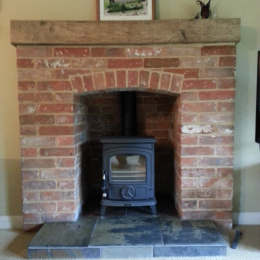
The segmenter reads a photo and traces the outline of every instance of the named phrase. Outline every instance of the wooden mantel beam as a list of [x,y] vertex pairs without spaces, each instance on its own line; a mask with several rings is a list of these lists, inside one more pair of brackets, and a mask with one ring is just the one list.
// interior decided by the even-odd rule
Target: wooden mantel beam
[[117,45],[168,44],[203,43],[236,43],[240,41],[240,19],[201,19],[195,20],[175,19],[173,20],[135,21],[109,22],[81,21],[19,21],[17,20],[11,21],[11,43],[15,45]]

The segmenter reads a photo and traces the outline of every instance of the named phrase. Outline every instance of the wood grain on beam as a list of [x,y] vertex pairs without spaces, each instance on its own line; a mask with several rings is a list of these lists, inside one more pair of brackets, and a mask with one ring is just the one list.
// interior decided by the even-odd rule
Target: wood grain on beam
[[18,20],[11,21],[11,43],[15,45],[37,45],[41,44],[52,45],[66,44],[75,45],[103,45],[150,44],[207,43],[237,43],[240,39],[240,19],[214,19],[196,20],[177,19],[173,20],[138,21],[106,22],[84,21],[16,21]]

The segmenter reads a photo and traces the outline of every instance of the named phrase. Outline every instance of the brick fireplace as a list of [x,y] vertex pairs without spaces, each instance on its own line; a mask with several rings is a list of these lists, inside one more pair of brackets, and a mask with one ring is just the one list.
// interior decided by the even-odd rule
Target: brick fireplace
[[[152,136],[156,138],[159,148],[166,146],[172,150],[172,154],[159,153],[156,165],[156,179],[171,186],[178,214],[183,219],[212,219],[224,226],[232,224],[234,107],[235,85],[234,75],[236,58],[235,44],[239,41],[239,19],[203,21],[194,22],[183,20],[184,28],[180,28],[180,20],[168,21],[173,27],[159,21],[147,22],[137,22],[147,33],[142,36],[133,36],[132,23],[124,23],[129,38],[118,35],[113,39],[106,23],[72,22],[36,22],[14,21],[11,28],[12,42],[17,47],[17,56],[21,149],[21,169],[23,188],[23,203],[24,223],[26,230],[45,222],[68,221],[75,221],[80,213],[82,204],[82,175],[88,175],[82,157],[84,144],[94,141],[103,136],[117,134],[119,122],[117,97],[118,91],[134,90],[138,92],[139,127],[138,131],[141,136]],[[98,158],[99,147],[94,145],[89,151],[88,157],[92,154]],[[87,34],[82,36],[83,29],[90,28]],[[96,170],[96,175],[102,176],[100,171]],[[158,36],[164,30],[163,38]],[[101,169],[98,163],[94,169]],[[162,176],[174,175],[167,179]],[[70,30],[75,26],[79,30]]]

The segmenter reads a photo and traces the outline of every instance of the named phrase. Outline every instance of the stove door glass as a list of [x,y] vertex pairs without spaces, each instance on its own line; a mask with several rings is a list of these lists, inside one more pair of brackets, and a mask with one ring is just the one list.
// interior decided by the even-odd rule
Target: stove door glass
[[130,182],[145,182],[146,180],[146,157],[142,155],[134,154],[119,154],[121,155],[117,155],[110,157],[110,165],[111,181],[115,183]]

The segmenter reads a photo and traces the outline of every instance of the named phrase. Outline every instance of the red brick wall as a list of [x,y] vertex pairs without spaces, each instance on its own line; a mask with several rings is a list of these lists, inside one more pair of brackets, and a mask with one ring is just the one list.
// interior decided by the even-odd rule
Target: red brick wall
[[169,95],[146,93],[142,92],[137,94],[138,131],[138,135],[143,136],[152,136],[156,139],[155,150],[155,185],[157,197],[162,196],[170,198],[174,193],[174,149],[173,144],[170,138],[170,133],[171,135],[173,127],[173,123],[174,105],[176,100],[176,96]]
[[[24,222],[27,228],[46,221],[75,220],[81,208],[80,184],[81,180],[81,147],[88,137],[85,130],[87,126],[84,103],[78,94],[109,90],[138,89],[138,90],[175,95],[177,99],[173,106],[172,125],[168,135],[174,150],[176,204],[181,218],[211,218],[223,224],[231,223],[232,196],[233,138],[233,129],[235,46],[219,46],[187,45],[171,46],[119,47],[100,47],[18,46],[17,51],[18,83],[20,110],[21,153],[22,161]],[[161,140],[167,141],[165,130],[158,129],[151,132],[161,134]],[[161,126],[165,123],[162,116]]]

